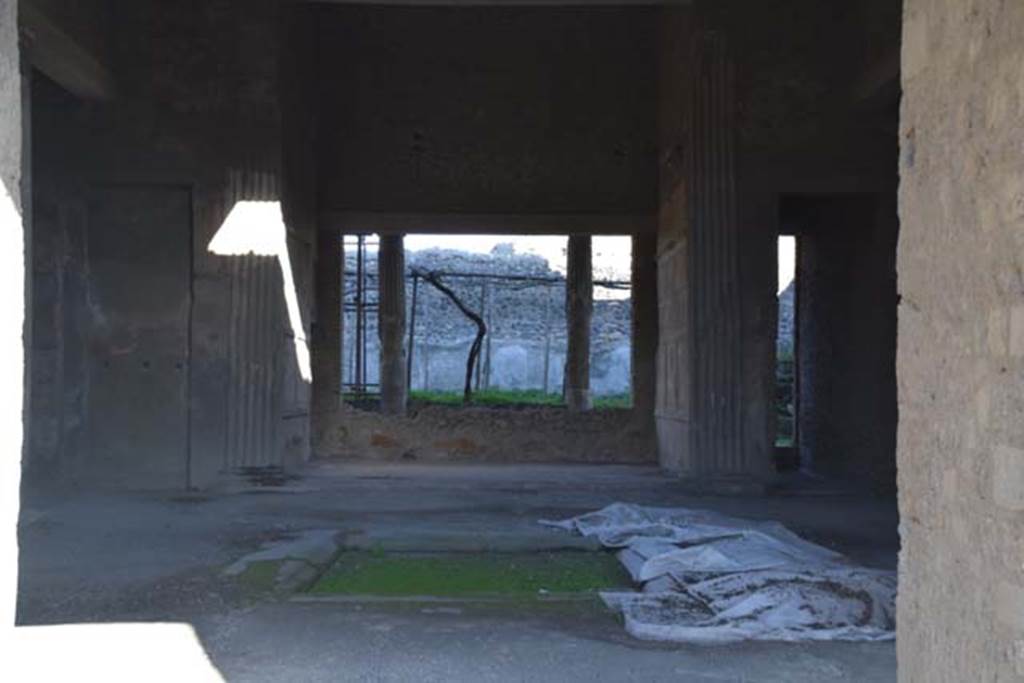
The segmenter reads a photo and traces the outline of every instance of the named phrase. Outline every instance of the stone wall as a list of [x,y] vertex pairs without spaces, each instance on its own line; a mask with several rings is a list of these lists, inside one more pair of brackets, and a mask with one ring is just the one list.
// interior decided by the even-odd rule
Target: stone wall
[[563,407],[472,407],[429,405],[413,402],[405,417],[383,416],[373,409],[362,409],[346,405],[318,439],[319,457],[341,457],[392,460],[510,462],[653,463],[657,460],[652,436],[644,421],[637,421],[631,410],[614,409],[572,413]]
[[898,450],[901,535],[898,656],[902,681],[1007,681],[1024,679],[1024,352],[1024,43],[1024,3],[1001,0],[906,0],[904,20],[900,214],[902,222],[898,261],[900,291],[898,371],[900,416]]
[[396,212],[476,213],[650,212],[655,207],[656,167],[654,137],[657,12],[650,7],[398,7],[320,4],[320,62],[328,65],[322,88],[324,120],[332,122],[319,142],[324,173],[321,186],[325,209]]

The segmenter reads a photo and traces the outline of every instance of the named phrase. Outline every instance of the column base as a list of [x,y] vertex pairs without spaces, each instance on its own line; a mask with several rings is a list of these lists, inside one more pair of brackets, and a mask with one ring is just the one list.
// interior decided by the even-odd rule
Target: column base
[[566,402],[568,409],[572,412],[583,412],[591,410],[593,406],[589,390],[583,389],[567,389],[566,394]]

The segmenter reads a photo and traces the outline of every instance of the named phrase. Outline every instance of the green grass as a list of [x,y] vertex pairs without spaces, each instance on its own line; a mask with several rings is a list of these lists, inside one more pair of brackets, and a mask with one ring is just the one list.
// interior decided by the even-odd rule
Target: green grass
[[630,586],[629,577],[612,554],[600,552],[575,552],[512,554],[383,555],[370,552],[350,552],[342,554],[338,561],[310,590],[316,594],[461,597],[489,596],[531,597],[543,591],[557,594],[574,593],[593,593],[605,589]]
[[[545,406],[563,406],[564,401],[560,393],[546,393],[541,390],[521,390],[489,389],[473,393],[472,404],[486,406],[509,406],[522,405]],[[415,390],[409,393],[412,400],[443,405],[463,405],[463,393],[454,391],[435,391]],[[633,404],[629,394],[594,397],[594,408],[629,408]]]
[[[511,390],[489,389],[473,393],[473,404],[482,405],[511,405],[518,404],[541,405],[563,405],[563,400],[559,394],[546,394],[540,390]],[[433,391],[415,390],[409,393],[412,399],[425,402],[446,405],[461,405],[463,401],[463,393],[454,391]]]

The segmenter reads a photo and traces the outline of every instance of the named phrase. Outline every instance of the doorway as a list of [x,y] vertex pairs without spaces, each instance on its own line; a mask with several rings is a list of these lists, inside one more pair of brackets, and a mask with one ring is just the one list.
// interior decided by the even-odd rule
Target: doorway
[[782,204],[782,230],[796,238],[793,343],[795,402],[795,447],[798,466],[803,471],[827,477],[871,483],[887,490],[895,487],[895,462],[897,403],[895,366],[897,298],[895,260],[898,225],[894,198],[880,194],[851,194],[847,195],[786,197]]

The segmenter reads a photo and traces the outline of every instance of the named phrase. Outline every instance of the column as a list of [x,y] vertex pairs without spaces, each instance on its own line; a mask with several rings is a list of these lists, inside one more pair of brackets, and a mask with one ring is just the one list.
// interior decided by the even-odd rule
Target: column
[[[744,433],[744,416],[749,412],[743,401],[745,329],[743,299],[744,288],[752,285],[750,274],[739,267],[743,248],[752,245],[751,234],[741,235],[737,184],[736,99],[735,69],[724,39],[716,33],[706,33],[693,41],[693,75],[689,119],[690,142],[686,162],[690,229],[688,286],[691,347],[690,411],[691,424],[689,450],[681,462],[683,476],[705,482],[705,490],[742,491],[759,488],[771,467],[771,450]],[[744,226],[748,232],[757,228]]]
[[631,371],[633,408],[638,424],[649,425],[653,430],[656,393],[656,361],[658,346],[658,320],[657,235],[652,232],[634,235],[632,239],[631,299],[632,305],[632,326]]
[[379,318],[378,331],[380,342],[380,374],[381,412],[386,415],[404,415],[407,401],[405,336],[406,326],[404,235],[381,235],[378,256],[379,303],[378,312]]
[[590,334],[593,304],[592,253],[591,237],[587,235],[572,235],[568,238],[566,293],[567,350],[565,372],[565,400],[570,411],[579,412],[589,410],[592,406],[590,394]]
[[314,414],[324,415],[334,412],[340,406],[342,357],[342,318],[344,249],[341,234],[335,228],[318,231],[315,281],[316,323],[312,351],[313,396],[312,401]]

